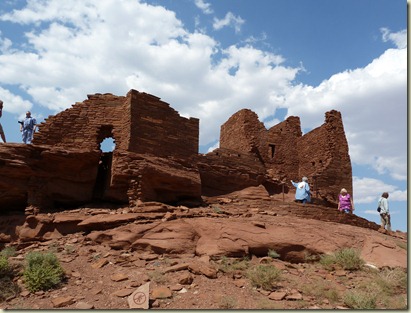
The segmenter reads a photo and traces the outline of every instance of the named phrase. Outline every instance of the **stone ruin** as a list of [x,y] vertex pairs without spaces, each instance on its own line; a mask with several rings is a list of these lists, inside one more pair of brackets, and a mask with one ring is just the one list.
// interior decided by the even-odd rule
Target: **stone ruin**
[[[292,116],[267,130],[254,112],[247,109],[240,110],[221,126],[220,148],[206,154],[199,154],[199,120],[195,118],[185,118],[158,97],[131,89],[126,96],[103,94],[88,95],[88,99],[46,119],[39,127],[39,132],[35,133],[32,145],[9,143],[0,145],[0,210],[4,212],[24,210],[29,207],[41,209],[68,208],[95,202],[127,203],[135,207],[140,202],[155,201],[169,204],[193,206],[202,204],[202,196],[215,196],[227,194],[247,187],[263,185],[270,195],[293,194],[294,190],[289,181],[299,181],[303,175],[309,177],[314,203],[336,206],[340,189],[344,186],[352,195],[352,171],[348,148],[340,112],[334,110],[326,113],[324,124],[302,136],[299,118]],[[101,144],[105,138],[112,138],[116,148],[111,152],[102,152]]]

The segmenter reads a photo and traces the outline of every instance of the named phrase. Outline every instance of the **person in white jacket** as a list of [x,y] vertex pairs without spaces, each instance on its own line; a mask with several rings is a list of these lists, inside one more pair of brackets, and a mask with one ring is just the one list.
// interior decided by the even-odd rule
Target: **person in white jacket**
[[389,231],[391,231],[391,227],[390,216],[388,199],[389,195],[388,192],[384,192],[381,196],[378,202],[378,207],[380,208],[381,226],[381,227],[385,229],[385,228]]

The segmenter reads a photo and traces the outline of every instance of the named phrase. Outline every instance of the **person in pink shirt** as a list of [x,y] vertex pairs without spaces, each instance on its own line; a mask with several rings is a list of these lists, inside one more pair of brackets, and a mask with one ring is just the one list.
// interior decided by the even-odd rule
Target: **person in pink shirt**
[[339,197],[338,210],[342,212],[349,213],[353,213],[354,209],[354,206],[353,201],[350,195],[345,188],[342,188],[340,192]]

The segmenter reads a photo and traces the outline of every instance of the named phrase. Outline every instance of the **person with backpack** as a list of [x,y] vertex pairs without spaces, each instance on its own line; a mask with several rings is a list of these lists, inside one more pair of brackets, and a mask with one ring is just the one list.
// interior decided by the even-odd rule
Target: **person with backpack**
[[391,231],[391,227],[390,216],[388,199],[389,195],[388,192],[383,192],[378,202],[378,207],[380,215],[381,221],[381,227],[384,229],[388,229],[386,230]]
[[31,118],[31,113],[32,112],[28,111],[26,113],[26,117],[22,122],[18,122],[20,123],[20,130],[22,133],[22,138],[23,142],[27,144],[31,144],[33,137],[33,135],[36,129],[36,119],[32,117]]
[[342,188],[339,195],[338,210],[341,212],[347,213],[351,213],[352,214],[354,210],[354,206],[353,201],[350,195],[345,188]]

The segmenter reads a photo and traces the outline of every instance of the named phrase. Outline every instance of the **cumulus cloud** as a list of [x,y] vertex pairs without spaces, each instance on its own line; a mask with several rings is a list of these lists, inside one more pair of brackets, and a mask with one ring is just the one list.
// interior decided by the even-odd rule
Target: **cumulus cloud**
[[123,1],[121,7],[115,0],[74,0],[69,3],[53,0],[38,2],[30,1],[26,7],[1,16],[2,20],[30,25],[31,29],[26,35],[28,51],[10,52],[0,56],[0,81],[9,84],[16,84],[28,94],[40,105],[58,112],[76,102],[84,99],[85,95],[97,92],[123,95],[131,88],[160,96],[185,116],[200,117],[200,144],[205,145],[218,139],[220,125],[239,109],[252,106],[262,119],[274,114],[280,94],[284,95],[300,69],[283,67],[284,57],[259,50],[250,45],[221,47],[219,42],[206,34],[186,31],[174,13],[162,7],[152,6],[134,1]]
[[246,22],[239,16],[235,16],[232,12],[228,12],[223,19],[214,18],[213,28],[216,30],[219,30],[225,27],[229,26],[234,28],[236,33],[240,32],[241,30],[241,26]]
[[0,87],[0,99],[4,102],[4,106],[3,111],[6,111],[10,113],[17,114],[31,110],[32,106],[32,103],[26,100],[25,100],[20,96],[14,94],[7,89]]
[[[252,108],[262,121],[268,118],[267,129],[278,121],[272,118],[277,108],[288,108],[288,115],[300,116],[303,128],[308,130],[323,124],[325,111],[336,109],[341,111],[353,164],[372,166],[379,173],[386,173],[397,179],[406,180],[407,52],[405,31],[394,33],[382,28],[382,40],[393,43],[395,47],[387,50],[365,67],[337,73],[317,86],[293,84],[298,73],[306,70],[302,67],[287,67],[283,56],[255,48],[252,44],[257,40],[264,40],[265,34],[260,38],[249,37],[243,44],[225,46],[203,31],[189,32],[175,13],[161,6],[151,5],[134,0],[107,0],[35,1],[29,0],[24,7],[0,15],[0,20],[9,23],[19,23],[27,29],[22,42],[16,42],[0,33],[0,84],[18,89],[29,96],[32,103],[5,89],[0,89],[0,96],[12,106],[5,106],[5,110],[20,114],[33,106],[44,106],[57,113],[78,101],[83,101],[87,94],[109,92],[122,96],[131,88],[159,96],[184,116],[200,118],[200,145],[210,145],[218,140],[220,127],[232,114],[243,108]],[[232,26],[238,33],[245,21],[229,11],[223,19],[214,19],[214,30]],[[196,0],[195,4],[204,11],[211,10],[211,6],[205,1]],[[398,198],[404,199],[404,194],[400,192]]]
[[194,2],[196,6],[200,9],[201,9],[204,14],[212,14],[213,12],[212,7],[211,9],[211,4],[206,2],[203,0],[195,0]]
[[394,43],[399,49],[403,49],[407,47],[407,30],[403,30],[399,32],[395,33],[393,33],[387,28],[381,28],[380,30],[382,34],[383,41],[385,42],[390,41]]
[[[396,179],[406,180],[407,172],[406,148],[407,144],[407,49],[403,47],[395,49],[388,49],[379,57],[363,68],[345,71],[334,75],[316,87],[300,84],[291,89],[284,99],[284,106],[288,108],[288,115],[298,115],[301,119],[302,127],[311,129],[323,123],[324,112],[333,109],[341,111],[345,130],[350,149],[351,162],[360,165],[370,165],[381,174],[387,173]],[[395,38],[397,42],[402,42],[405,36],[403,31],[393,34],[385,32],[383,37]]]
[[394,185],[387,184],[380,180],[372,178],[361,178],[354,176],[353,179],[353,186],[355,202],[358,203],[377,203],[378,200],[383,192],[388,192],[390,201],[407,201],[407,190],[400,190]]

